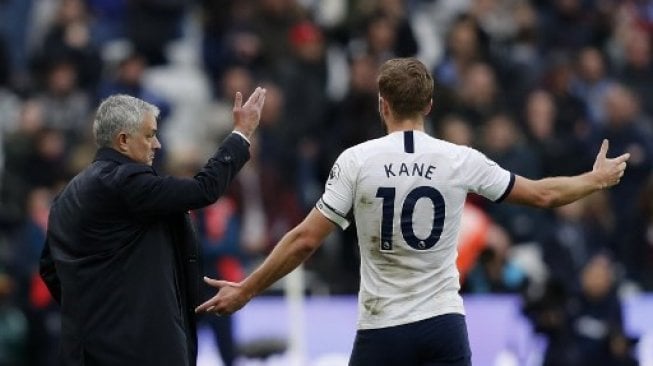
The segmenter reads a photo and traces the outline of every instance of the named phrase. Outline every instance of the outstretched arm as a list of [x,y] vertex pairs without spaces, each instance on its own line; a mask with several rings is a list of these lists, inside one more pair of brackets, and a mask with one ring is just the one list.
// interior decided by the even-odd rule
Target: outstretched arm
[[595,161],[592,171],[572,177],[555,177],[533,180],[518,176],[515,181],[514,187],[506,198],[507,202],[547,208],[562,206],[584,197],[596,191],[616,185],[624,174],[630,154],[627,153],[612,159],[607,158],[608,141],[604,140]]
[[220,315],[230,314],[240,309],[252,298],[257,295],[300,265],[320,246],[328,234],[334,229],[335,225],[320,213],[317,209],[313,209],[303,221],[284,236],[269,255],[261,266],[239,284],[235,283],[205,278],[206,283],[220,290],[216,295],[196,308],[196,312],[213,312]]

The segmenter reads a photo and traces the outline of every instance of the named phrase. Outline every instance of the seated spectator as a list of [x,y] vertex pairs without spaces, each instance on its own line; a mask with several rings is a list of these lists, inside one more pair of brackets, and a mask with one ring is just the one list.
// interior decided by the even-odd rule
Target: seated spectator
[[80,142],[91,129],[90,100],[87,93],[80,89],[77,82],[78,74],[74,64],[65,61],[52,64],[47,73],[45,90],[37,96],[36,100],[45,112],[43,116],[44,126],[62,133],[65,139],[65,151],[69,151],[74,145]]
[[467,277],[463,285],[463,291],[471,293],[518,293],[525,289],[527,282],[526,275],[522,269],[510,260],[509,253],[512,243],[509,236],[506,231],[499,226],[492,224],[489,228],[487,235],[487,242],[485,248],[481,251],[475,266]]
[[[481,150],[491,159],[510,171],[525,177],[536,179],[543,175],[535,152],[530,145],[524,143],[521,133],[513,119],[509,115],[500,113],[492,116],[483,123]],[[541,221],[544,214],[541,210],[528,207],[507,204],[505,205],[487,205],[486,208],[491,217],[500,225],[505,228],[514,242],[519,243],[537,240],[541,234],[539,230],[543,227],[537,223]]]
[[631,230],[627,230],[626,236],[625,245],[632,249],[634,261],[629,268],[632,275],[632,279],[640,286],[643,291],[653,291],[653,234],[653,199],[653,175],[651,175],[643,190],[637,200],[636,213]]
[[610,240],[614,223],[606,195],[598,193],[579,201],[555,209],[551,221],[546,224],[546,230],[540,242],[543,260],[547,264],[550,278],[559,282],[570,292],[578,292],[578,279],[582,269],[586,264],[597,252],[608,249],[611,245]]
[[59,5],[54,23],[45,35],[43,46],[35,56],[36,67],[40,69],[46,67],[52,63],[70,62],[77,72],[78,86],[87,91],[93,91],[99,82],[102,70],[102,63],[98,46],[94,41],[94,28],[84,0],[61,0]]
[[570,310],[573,330],[578,344],[581,360],[578,366],[612,366],[613,353],[610,345],[611,337],[617,334],[624,334],[621,302],[617,295],[616,289],[618,285],[613,260],[604,253],[598,253],[591,258],[584,267],[580,276],[580,293],[570,303]]
[[[631,154],[628,170],[623,176],[619,185],[608,191],[612,208],[616,219],[616,227],[625,229],[631,227],[637,213],[636,206],[641,193],[650,175],[653,171],[653,135],[650,130],[650,120],[642,111],[636,97],[629,88],[616,84],[607,93],[604,101],[606,110],[606,120],[603,128],[597,131],[594,141],[594,152],[598,149],[600,139],[606,138],[610,140],[612,154],[619,154],[627,152]],[[625,265],[628,277],[632,279],[637,275],[633,272],[639,259],[636,248],[632,247],[633,243],[615,240],[612,250],[617,261]]]
[[558,109],[552,94],[546,90],[538,89],[528,93],[523,114],[523,121],[522,125],[528,138],[528,143],[537,154],[542,176],[562,176],[574,174],[582,170],[586,163],[582,158],[583,152],[573,135],[557,133]]
[[615,82],[608,77],[604,58],[600,51],[595,48],[588,47],[582,49],[577,56],[577,76],[572,82],[572,90],[573,94],[580,98],[587,105],[589,122],[592,128],[596,129],[600,124],[605,122],[605,108],[603,104],[603,99],[610,86]]
[[475,134],[469,122],[460,116],[454,115],[447,115],[442,120],[437,123],[438,138],[451,142],[458,145],[470,146],[471,147],[475,146]]

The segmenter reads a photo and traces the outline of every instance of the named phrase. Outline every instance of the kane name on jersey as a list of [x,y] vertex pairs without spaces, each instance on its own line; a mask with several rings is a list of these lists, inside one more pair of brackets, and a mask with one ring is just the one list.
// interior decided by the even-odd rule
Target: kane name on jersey
[[432,165],[428,165],[424,163],[415,163],[407,164],[402,162],[402,163],[393,164],[395,163],[384,164],[385,174],[387,178],[401,176],[411,177],[412,176],[419,176],[431,180],[436,167]]

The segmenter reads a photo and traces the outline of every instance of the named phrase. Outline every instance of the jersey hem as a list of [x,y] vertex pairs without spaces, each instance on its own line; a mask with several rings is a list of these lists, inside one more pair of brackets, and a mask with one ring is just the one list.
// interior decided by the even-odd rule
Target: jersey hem
[[359,321],[357,325],[358,330],[386,328],[408,324],[416,322],[438,316],[448,314],[458,314],[465,315],[464,308],[457,306],[450,306],[436,311],[425,313],[421,313],[415,316],[392,320],[393,321],[377,322],[363,322]]

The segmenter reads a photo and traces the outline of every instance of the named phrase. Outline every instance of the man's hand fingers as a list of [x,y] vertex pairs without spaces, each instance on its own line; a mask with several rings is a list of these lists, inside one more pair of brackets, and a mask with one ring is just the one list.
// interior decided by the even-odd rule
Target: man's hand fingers
[[228,286],[233,287],[240,287],[240,284],[233,282],[221,280],[216,280],[205,276],[203,279],[204,279],[205,283],[206,283],[211,286],[216,288],[220,288]]
[[260,92],[257,98],[256,103],[256,104],[259,109],[262,108],[263,105],[265,100],[266,93],[266,89],[264,88],[259,88],[260,90]]
[[240,92],[236,92],[234,103],[234,109],[240,109],[242,106],[242,93]]
[[609,143],[607,139],[604,139],[602,142],[598,155],[598,157],[606,158],[607,152],[609,147]]
[[197,307],[196,306],[195,313],[210,312],[215,306],[214,302],[215,302],[217,296],[208,300]]
[[245,106],[249,106],[253,104],[257,104],[259,99],[262,92],[262,88],[258,86],[250,96],[247,101],[246,100]]
[[619,163],[620,163],[628,161],[630,157],[630,153],[625,153],[614,159]]
[[622,175],[625,170],[627,166],[627,163],[626,162],[622,162],[618,164],[618,169],[621,171]]

